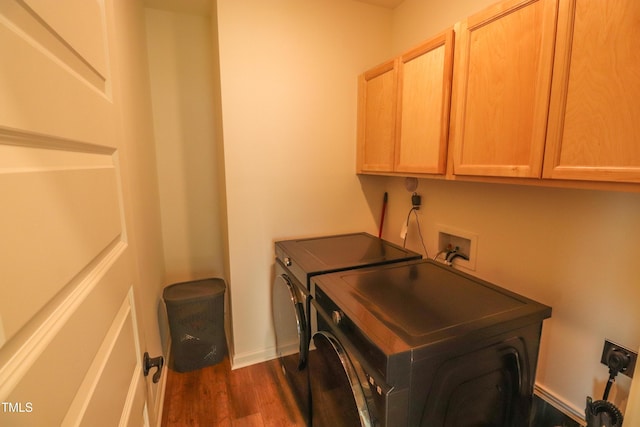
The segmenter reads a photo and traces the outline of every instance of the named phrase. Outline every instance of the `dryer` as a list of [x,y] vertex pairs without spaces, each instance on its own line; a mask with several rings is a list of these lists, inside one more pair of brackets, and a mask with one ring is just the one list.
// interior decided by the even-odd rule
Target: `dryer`
[[310,316],[311,279],[319,275],[374,266],[380,266],[405,261],[421,259],[422,255],[364,232],[277,241],[275,245],[275,274],[272,290],[272,306],[274,327],[276,335],[276,351],[283,371],[299,404],[303,416],[308,422],[310,415],[310,397],[307,371],[306,367],[309,349],[310,337],[317,330],[315,317]]

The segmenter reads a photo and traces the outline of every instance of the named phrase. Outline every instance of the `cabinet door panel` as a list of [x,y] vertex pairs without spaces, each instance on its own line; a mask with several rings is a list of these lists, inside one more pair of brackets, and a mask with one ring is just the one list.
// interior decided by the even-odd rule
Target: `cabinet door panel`
[[365,73],[359,77],[358,126],[357,172],[381,172],[393,170],[395,132],[396,119],[397,81],[397,62],[393,60],[385,63],[376,68]]
[[444,174],[446,166],[446,155],[448,135],[451,85],[453,60],[453,30],[450,30],[409,52],[401,57],[399,65],[399,91],[398,128],[395,171],[404,172]]
[[563,2],[559,17],[558,34],[544,174],[545,178],[612,181],[629,181],[640,182],[640,145],[637,141],[640,133],[640,41],[637,36],[640,19],[640,3],[636,0],[574,0]]
[[557,4],[555,0],[524,1],[505,1],[461,22],[456,51],[456,65],[454,77],[454,103],[455,119],[452,138],[454,146],[454,173],[464,175],[506,176],[517,177],[540,177],[542,167],[552,66]]

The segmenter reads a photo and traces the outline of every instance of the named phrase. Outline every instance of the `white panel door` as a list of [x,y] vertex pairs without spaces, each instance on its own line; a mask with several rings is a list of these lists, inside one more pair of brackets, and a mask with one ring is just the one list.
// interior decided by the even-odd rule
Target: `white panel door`
[[127,235],[126,208],[120,168],[122,147],[118,137],[118,108],[112,99],[112,61],[109,42],[113,20],[110,0],[0,0],[0,402],[0,426],[105,426],[149,424],[146,412],[146,386],[141,367],[139,331],[136,319],[134,259]]

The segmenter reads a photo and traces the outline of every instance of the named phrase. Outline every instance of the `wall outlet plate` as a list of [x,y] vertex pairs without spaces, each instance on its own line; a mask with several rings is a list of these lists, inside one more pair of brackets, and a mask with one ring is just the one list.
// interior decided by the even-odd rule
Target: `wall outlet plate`
[[629,377],[629,378],[633,378],[633,376],[638,355],[635,351],[630,350],[622,346],[612,342],[608,340],[605,340],[603,351],[601,358],[601,363],[608,367],[607,362],[609,355],[612,351],[619,350],[626,354],[630,359],[629,364],[625,370],[619,372]]

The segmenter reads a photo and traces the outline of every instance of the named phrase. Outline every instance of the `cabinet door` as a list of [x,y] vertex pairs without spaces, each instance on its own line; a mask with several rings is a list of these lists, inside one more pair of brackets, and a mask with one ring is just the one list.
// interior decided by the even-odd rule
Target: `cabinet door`
[[640,182],[640,146],[638,140],[640,132],[640,43],[638,36],[640,17],[640,2],[636,0],[573,0],[563,2],[559,14],[555,69],[551,100],[547,146],[545,157],[544,178]]
[[401,56],[398,71],[398,90],[397,133],[395,155],[395,170],[401,172],[445,174],[449,121],[452,73],[453,67],[453,50],[454,34],[452,29],[448,31]]
[[456,64],[454,72],[454,89],[453,108],[455,112],[452,139],[454,146],[454,174],[466,175],[502,176],[513,177],[540,177],[544,148],[551,77],[557,8],[557,0],[513,0],[500,3],[461,22],[456,43]]
[[357,172],[388,172],[393,170],[397,98],[397,60],[391,60],[359,76],[358,127]]

